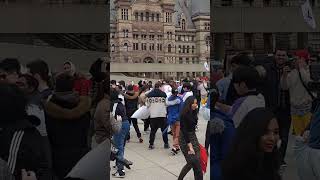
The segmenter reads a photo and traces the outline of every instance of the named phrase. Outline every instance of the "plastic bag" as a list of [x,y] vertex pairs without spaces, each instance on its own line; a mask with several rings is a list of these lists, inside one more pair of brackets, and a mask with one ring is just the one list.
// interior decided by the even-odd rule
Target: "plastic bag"
[[199,110],[199,115],[202,116],[205,120],[209,121],[210,119],[210,109],[205,106],[201,106]]
[[205,148],[205,147],[200,144],[199,143],[200,149],[200,162],[201,168],[204,173],[206,173],[207,165],[208,161],[208,157],[207,152]]
[[131,117],[131,118],[142,119],[148,119],[150,115],[150,112],[148,108],[149,107],[143,106],[141,107],[136,111],[134,113]]

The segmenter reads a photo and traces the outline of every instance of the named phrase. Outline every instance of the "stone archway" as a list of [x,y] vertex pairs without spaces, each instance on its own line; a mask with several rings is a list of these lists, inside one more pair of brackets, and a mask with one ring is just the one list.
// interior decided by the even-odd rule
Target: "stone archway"
[[154,63],[154,61],[151,57],[147,57],[142,61],[145,63]]

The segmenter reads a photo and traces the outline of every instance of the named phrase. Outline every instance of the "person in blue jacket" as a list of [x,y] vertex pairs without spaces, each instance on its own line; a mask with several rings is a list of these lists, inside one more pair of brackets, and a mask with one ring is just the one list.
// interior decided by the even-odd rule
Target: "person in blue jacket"
[[205,144],[205,149],[206,147],[207,153],[210,146],[210,175],[211,179],[216,180],[222,180],[221,169],[221,162],[225,157],[227,153],[232,140],[235,133],[235,128],[232,119],[228,115],[221,111],[215,108],[215,105],[219,98],[219,92],[217,87],[213,85],[213,88],[209,91],[209,95],[210,101],[208,101],[208,105],[210,105],[210,120],[207,125]]
[[181,97],[178,96],[178,92],[177,88],[173,87],[172,88],[172,95],[166,98],[167,112],[167,121],[171,128],[173,135],[173,141],[172,154],[175,155],[180,151],[179,141],[180,127],[180,119],[179,121],[180,110],[181,110],[183,105],[183,101]]

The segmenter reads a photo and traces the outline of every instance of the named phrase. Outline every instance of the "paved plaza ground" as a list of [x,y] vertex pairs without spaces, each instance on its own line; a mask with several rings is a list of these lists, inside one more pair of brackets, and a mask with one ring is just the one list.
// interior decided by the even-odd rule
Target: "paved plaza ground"
[[[144,141],[142,144],[138,143],[138,139],[135,132],[133,127],[131,127],[131,138],[130,143],[126,144],[125,157],[130,160],[134,163],[131,170],[126,169],[126,177],[123,179],[132,180],[177,180],[180,171],[186,162],[182,153],[174,156],[170,155],[170,150],[163,148],[163,143],[160,128],[158,131],[156,136],[155,145],[155,149],[149,151],[148,146],[149,134],[145,134],[142,132]],[[297,176],[295,164],[293,156],[292,148],[293,142],[293,137],[291,137],[288,147],[287,160],[288,166],[285,172],[283,180],[299,180]],[[205,133],[206,129],[207,121],[200,119],[199,122],[199,129],[197,132],[197,136],[201,144],[204,144],[205,140]],[[209,164],[207,172],[204,176],[204,180],[210,180],[210,166]],[[193,180],[193,171],[191,170],[184,179],[186,180]],[[143,132],[143,122],[139,120],[139,127]],[[172,144],[172,137],[173,136],[169,135],[169,140],[171,146]],[[114,162],[111,162],[111,165],[114,165]],[[110,178],[113,180],[118,178]]]

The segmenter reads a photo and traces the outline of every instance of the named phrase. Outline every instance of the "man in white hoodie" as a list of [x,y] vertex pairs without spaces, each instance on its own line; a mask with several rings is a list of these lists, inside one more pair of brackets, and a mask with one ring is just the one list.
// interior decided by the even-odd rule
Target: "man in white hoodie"
[[146,104],[150,112],[150,123],[151,129],[149,141],[149,148],[150,150],[154,149],[154,143],[157,130],[160,128],[162,132],[162,135],[164,143],[164,148],[167,149],[169,148],[168,137],[166,130],[167,126],[166,118],[167,114],[166,103],[166,99],[167,95],[162,91],[160,90],[161,84],[160,82],[156,83],[154,89],[146,95]]
[[255,68],[251,67],[240,67],[234,71],[232,79],[232,82],[238,95],[241,97],[237,99],[232,106],[228,106],[217,102],[217,106],[223,111],[230,114],[234,122],[235,127],[238,127],[242,121],[245,116],[251,111],[256,108],[263,107],[265,107],[265,100],[263,95],[257,91],[257,86],[259,78],[259,74]]

